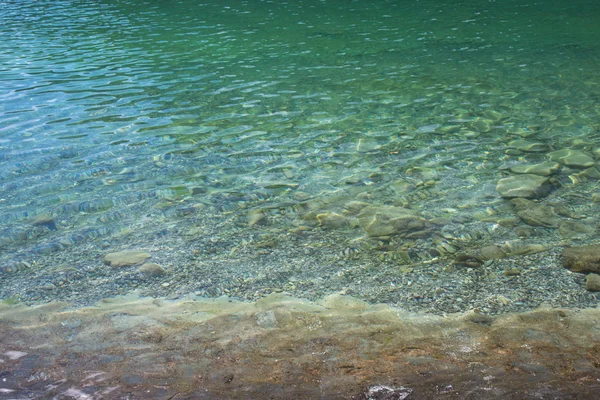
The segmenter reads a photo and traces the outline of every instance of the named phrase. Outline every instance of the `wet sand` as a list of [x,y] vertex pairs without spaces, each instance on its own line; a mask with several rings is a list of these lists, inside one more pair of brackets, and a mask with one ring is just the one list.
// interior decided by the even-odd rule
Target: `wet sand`
[[313,302],[273,294],[254,303],[237,302],[226,298],[212,299],[192,298],[176,301],[131,296],[104,301],[93,307],[69,310],[66,304],[55,303],[34,307],[3,305],[0,311],[0,357],[2,368],[1,396],[5,398],[110,399],[434,399],[593,399],[600,388],[600,310],[594,309],[577,311],[547,308],[525,313],[492,317],[470,312],[445,317],[408,313],[383,305],[370,305],[348,297],[335,295]]

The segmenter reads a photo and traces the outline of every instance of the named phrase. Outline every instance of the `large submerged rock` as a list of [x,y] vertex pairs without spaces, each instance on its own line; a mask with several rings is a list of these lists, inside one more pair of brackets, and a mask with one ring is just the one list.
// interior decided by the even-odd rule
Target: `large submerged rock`
[[566,248],[563,252],[562,257],[564,267],[575,272],[591,272],[600,273],[600,245],[588,245],[586,246]]
[[535,164],[517,165],[510,168],[512,172],[520,174],[532,174],[542,176],[549,176],[555,173],[561,168],[559,163],[547,161],[539,164]]
[[143,251],[137,250],[123,250],[123,251],[112,253],[106,254],[104,257],[104,263],[112,266],[113,267],[120,267],[131,266],[141,264],[148,260],[151,256],[150,254]]
[[419,216],[416,211],[400,207],[388,206],[369,206],[362,209],[358,217],[360,225],[367,233],[371,237],[377,237],[397,235],[404,236],[426,236],[427,221]]
[[518,217],[524,222],[532,226],[537,226],[550,227],[554,228],[558,226],[559,220],[557,216],[551,208],[540,204],[533,201],[522,198],[516,198],[511,200],[511,202],[514,206]]
[[499,180],[496,188],[502,197],[509,198],[542,198],[546,196],[550,193],[552,186],[549,182],[548,178],[542,176],[531,174],[521,174],[501,179]]
[[550,160],[559,162],[561,164],[577,168],[588,168],[594,166],[595,164],[594,158],[587,154],[581,151],[572,149],[563,149],[548,154]]

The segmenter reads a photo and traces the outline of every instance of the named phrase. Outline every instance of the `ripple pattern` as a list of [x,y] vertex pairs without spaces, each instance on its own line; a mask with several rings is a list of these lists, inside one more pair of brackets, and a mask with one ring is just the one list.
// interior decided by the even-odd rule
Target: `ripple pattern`
[[[178,1],[174,2],[40,0],[35,2],[2,0],[0,10],[0,217],[0,247],[6,260],[22,254],[55,252],[76,243],[111,237],[155,209],[172,222],[187,215],[184,205],[198,202],[245,215],[247,204],[260,204],[265,208],[298,202],[298,190],[310,198],[363,195],[386,205],[399,201],[393,183],[402,179],[418,187],[432,184],[458,207],[468,191],[473,210],[489,208],[502,165],[517,161],[507,158],[508,142],[517,139],[537,140],[556,150],[585,139],[591,148],[597,145],[599,121],[598,48],[593,8],[583,13],[575,5],[551,2],[542,8],[520,2],[460,2],[447,5],[437,2],[335,1],[255,2],[236,0],[221,2]],[[410,206],[434,212],[441,206],[435,195]],[[60,223],[52,229],[39,222],[48,214]],[[543,156],[524,154],[528,161],[543,161]]]

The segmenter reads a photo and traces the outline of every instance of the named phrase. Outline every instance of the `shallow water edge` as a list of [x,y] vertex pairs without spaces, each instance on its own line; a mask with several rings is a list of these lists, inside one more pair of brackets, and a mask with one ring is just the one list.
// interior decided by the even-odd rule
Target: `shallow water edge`
[[184,300],[167,300],[133,295],[103,300],[92,307],[73,309],[66,303],[55,302],[38,306],[1,304],[0,309],[0,364],[3,370],[0,394],[3,398],[110,399],[388,399],[428,399],[449,398],[472,399],[558,399],[593,398],[600,387],[600,309],[570,310],[543,308],[530,312],[492,317],[472,312],[443,316],[410,313],[381,304],[371,305],[348,296],[331,295],[315,302],[274,294],[254,302],[241,302],[224,297],[213,299],[190,297]]

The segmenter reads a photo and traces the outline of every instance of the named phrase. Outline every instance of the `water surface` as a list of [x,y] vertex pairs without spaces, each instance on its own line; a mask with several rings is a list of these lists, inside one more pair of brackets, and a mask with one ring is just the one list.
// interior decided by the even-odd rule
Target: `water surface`
[[[88,303],[101,297],[142,289],[145,294],[179,296],[191,292],[211,296],[226,293],[248,299],[283,290],[306,298],[337,292],[436,312],[459,311],[483,304],[495,313],[506,309],[500,296],[511,301],[510,310],[531,309],[546,296],[551,304],[576,307],[595,303],[594,295],[583,290],[583,275],[565,279],[557,257],[560,245],[594,243],[598,206],[590,200],[600,175],[593,165],[599,155],[598,5],[592,2],[476,1],[444,3],[432,1],[238,1],[210,2],[74,1],[0,1],[0,194],[1,297],[36,302],[58,298]],[[549,178],[553,192],[536,200],[555,210],[556,226],[529,225],[495,189],[499,179],[515,175],[511,167],[553,161],[552,151],[578,150],[592,158],[592,167],[560,162]],[[369,235],[351,201],[367,206],[405,208],[426,223],[416,234]],[[104,254],[128,248],[146,249],[168,272],[167,278],[145,279],[133,268],[114,270],[102,263]],[[457,263],[457,255],[470,255],[490,244],[509,254],[509,261],[485,260],[482,270]],[[514,267],[535,272],[524,293],[507,289],[503,271]],[[545,282],[545,276],[551,277],[547,295],[529,293]],[[556,229],[570,222],[585,224],[591,230]],[[512,252],[525,246],[543,246],[544,252]],[[555,291],[556,281],[564,282],[568,296]],[[465,304],[455,304],[456,290],[466,297]],[[480,282],[494,282],[494,294]]]

